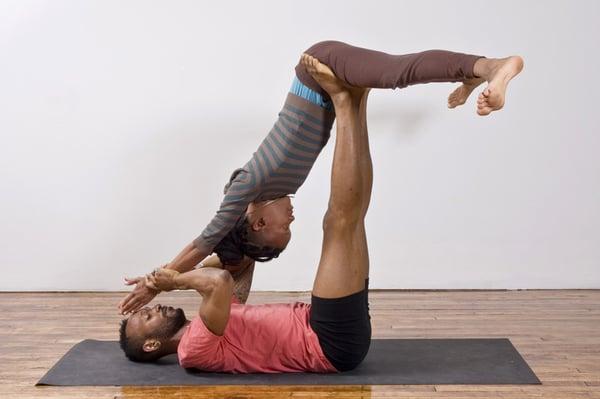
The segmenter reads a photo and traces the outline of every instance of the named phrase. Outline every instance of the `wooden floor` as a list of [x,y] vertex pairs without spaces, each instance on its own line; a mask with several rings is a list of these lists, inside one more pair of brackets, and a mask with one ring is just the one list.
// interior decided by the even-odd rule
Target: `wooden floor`
[[[34,387],[37,380],[74,344],[85,338],[117,340],[117,328],[120,318],[114,307],[123,294],[119,293],[0,293],[0,398],[160,398],[165,397],[188,398],[277,398],[281,397],[400,398],[600,398],[600,290],[544,290],[540,291],[440,291],[435,292],[375,291],[370,294],[374,338],[508,337],[542,381],[543,385],[415,385],[393,386],[292,386],[150,387]],[[189,316],[195,313],[199,298],[192,293],[179,292],[160,296],[161,303],[182,306]],[[309,299],[307,293],[253,293],[249,303],[267,303]]]

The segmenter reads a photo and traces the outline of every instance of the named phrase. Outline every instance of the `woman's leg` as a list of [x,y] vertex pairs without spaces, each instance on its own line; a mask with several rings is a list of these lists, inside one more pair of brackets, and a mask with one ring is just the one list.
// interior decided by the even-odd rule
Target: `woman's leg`
[[[434,82],[463,82],[463,84],[448,97],[448,107],[453,108],[464,103],[473,90],[483,82],[489,82],[488,86],[479,96],[477,107],[478,114],[485,115],[502,108],[504,104],[506,88],[510,80],[523,69],[523,61],[521,57],[515,56],[499,59],[488,59],[482,56],[439,50],[430,50],[412,54],[394,55],[353,46],[338,41],[324,41],[314,45],[305,52],[331,68],[336,76],[350,86],[376,88],[402,88],[410,85]],[[312,77],[301,62],[296,66],[296,75],[301,82],[328,99],[328,95]]]
[[[334,41],[325,41],[316,44],[309,48],[305,52],[331,68],[337,77],[351,86],[358,87],[381,88],[395,89],[421,83],[438,82],[454,82],[474,78],[473,68],[475,63],[481,56],[457,53],[441,50],[430,50],[417,53],[400,55],[391,55],[383,52],[352,46],[345,43]],[[295,69],[298,77],[304,84],[323,95],[327,94],[307,71],[300,62]]]

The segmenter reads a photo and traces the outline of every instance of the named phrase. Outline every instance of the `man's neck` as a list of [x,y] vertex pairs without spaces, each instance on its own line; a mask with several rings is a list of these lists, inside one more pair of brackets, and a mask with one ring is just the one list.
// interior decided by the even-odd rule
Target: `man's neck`
[[164,344],[165,351],[165,355],[175,353],[177,353],[178,346],[181,339],[187,328],[191,322],[190,320],[186,320],[185,324],[175,333],[171,339]]

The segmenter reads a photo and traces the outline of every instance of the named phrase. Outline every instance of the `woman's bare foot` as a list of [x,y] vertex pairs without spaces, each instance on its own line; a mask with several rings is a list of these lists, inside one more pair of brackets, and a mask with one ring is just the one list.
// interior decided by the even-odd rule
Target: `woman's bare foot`
[[483,58],[476,61],[480,63],[474,70],[480,69],[481,73],[475,73],[489,82],[487,86],[479,96],[477,102],[477,113],[483,116],[488,115],[492,112],[503,108],[505,101],[506,90],[509,82],[522,71],[524,64],[523,59],[519,56],[512,56],[501,59],[493,59],[489,60]]
[[463,105],[466,101],[475,88],[482,84],[486,80],[483,78],[473,78],[464,81],[461,85],[450,94],[448,98],[448,108],[454,108],[458,106]]
[[305,53],[303,53],[301,57],[301,62],[309,73],[326,92],[327,92],[334,102],[339,99],[351,97],[356,99],[361,98],[368,93],[369,89],[359,88],[350,86],[338,78],[328,66],[322,63],[317,59]]

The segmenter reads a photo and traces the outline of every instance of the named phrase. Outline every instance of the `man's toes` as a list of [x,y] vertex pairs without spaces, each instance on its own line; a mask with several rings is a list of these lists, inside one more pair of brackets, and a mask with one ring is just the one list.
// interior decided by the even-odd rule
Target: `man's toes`
[[306,68],[310,68],[312,65],[311,58],[308,54],[304,53],[302,55],[302,63]]
[[302,54],[301,58],[301,62],[302,64],[305,68],[308,67],[308,62],[306,54]]

